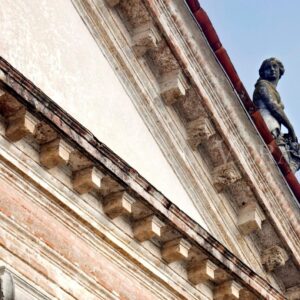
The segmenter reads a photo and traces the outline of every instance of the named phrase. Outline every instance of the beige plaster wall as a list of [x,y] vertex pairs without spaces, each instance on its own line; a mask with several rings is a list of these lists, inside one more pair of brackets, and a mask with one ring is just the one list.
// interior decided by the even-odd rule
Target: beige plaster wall
[[81,20],[70,0],[0,0],[0,54],[75,118],[91,131],[103,142],[124,159],[170,199],[193,218],[206,228],[205,222],[201,218],[182,186],[137,112],[113,70]]

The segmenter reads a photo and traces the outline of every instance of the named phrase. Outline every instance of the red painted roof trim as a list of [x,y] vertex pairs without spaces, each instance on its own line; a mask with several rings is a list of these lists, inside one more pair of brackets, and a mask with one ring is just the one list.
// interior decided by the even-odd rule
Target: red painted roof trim
[[208,42],[226,73],[240,98],[245,108],[251,117],[258,131],[267,145],[273,157],[298,201],[300,204],[300,185],[296,177],[293,173],[279,148],[267,127],[261,115],[255,106],[248,94],[235,69],[232,63],[215,30],[208,16],[197,0],[186,0],[187,3],[195,18],[206,37]]

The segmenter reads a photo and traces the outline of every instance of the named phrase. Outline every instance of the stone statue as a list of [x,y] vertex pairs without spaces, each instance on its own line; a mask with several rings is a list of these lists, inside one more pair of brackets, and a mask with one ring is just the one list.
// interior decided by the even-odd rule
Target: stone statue
[[[254,103],[259,110],[266,124],[281,150],[285,158],[290,165],[291,169],[295,172],[300,168],[300,147],[293,127],[284,111],[284,107],[279,94],[276,88],[279,80],[284,73],[284,66],[277,58],[271,58],[263,61],[259,71],[260,78],[256,82],[253,98]],[[288,131],[288,134],[283,134],[281,130],[281,125],[285,126]]]

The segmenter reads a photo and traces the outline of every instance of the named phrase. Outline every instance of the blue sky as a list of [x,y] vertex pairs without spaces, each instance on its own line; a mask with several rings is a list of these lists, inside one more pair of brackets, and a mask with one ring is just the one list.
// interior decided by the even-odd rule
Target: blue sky
[[251,97],[254,89],[254,85],[258,77],[258,70],[263,60],[272,56],[276,57],[282,61],[285,67],[285,73],[278,85],[278,90],[285,105],[285,110],[295,129],[300,141],[300,13],[300,0],[289,0],[287,1],[279,0],[199,0],[200,4],[205,10],[209,16],[216,30],[223,45],[227,51],[238,73],[248,92]]

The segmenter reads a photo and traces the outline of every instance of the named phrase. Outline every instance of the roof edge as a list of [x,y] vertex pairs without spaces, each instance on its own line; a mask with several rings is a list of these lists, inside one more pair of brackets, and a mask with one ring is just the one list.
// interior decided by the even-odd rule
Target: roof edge
[[195,19],[202,30],[211,48],[220,64],[224,70],[240,99],[242,104],[254,123],[258,132],[266,144],[283,175],[288,185],[291,189],[300,204],[300,185],[296,177],[275,141],[261,115],[252,101],[239,76],[233,65],[233,64],[225,48],[223,47],[214,27],[207,14],[197,0],[186,0],[187,3]]

